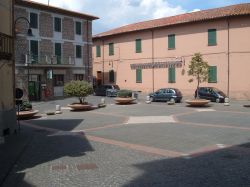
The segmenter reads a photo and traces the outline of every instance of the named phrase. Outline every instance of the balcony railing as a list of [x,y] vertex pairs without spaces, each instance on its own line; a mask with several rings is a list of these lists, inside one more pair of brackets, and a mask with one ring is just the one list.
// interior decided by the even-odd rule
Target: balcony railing
[[0,60],[2,59],[7,60],[11,60],[13,55],[13,37],[2,33],[0,33]]
[[25,64],[39,65],[74,65],[75,63],[75,58],[73,57],[66,57],[58,56],[42,55],[36,56],[38,55],[32,55],[26,54],[25,57]]

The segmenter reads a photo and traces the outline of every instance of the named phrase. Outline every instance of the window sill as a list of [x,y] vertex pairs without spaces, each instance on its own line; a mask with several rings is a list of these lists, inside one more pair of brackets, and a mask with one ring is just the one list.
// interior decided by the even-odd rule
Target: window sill
[[208,44],[208,48],[210,46],[217,46],[217,44]]
[[175,50],[177,48],[168,48],[168,50]]

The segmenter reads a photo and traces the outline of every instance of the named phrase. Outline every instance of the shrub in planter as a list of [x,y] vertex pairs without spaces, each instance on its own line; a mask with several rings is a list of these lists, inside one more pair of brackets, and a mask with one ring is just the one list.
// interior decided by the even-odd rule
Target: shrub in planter
[[117,97],[123,98],[127,98],[132,97],[132,91],[130,90],[119,90],[117,93]]
[[20,106],[20,111],[28,111],[32,110],[32,104],[28,101],[23,101],[21,105]]
[[93,90],[92,85],[85,81],[72,81],[66,84],[65,83],[64,89],[64,93],[68,96],[78,97],[80,104],[84,104],[84,98],[93,93]]

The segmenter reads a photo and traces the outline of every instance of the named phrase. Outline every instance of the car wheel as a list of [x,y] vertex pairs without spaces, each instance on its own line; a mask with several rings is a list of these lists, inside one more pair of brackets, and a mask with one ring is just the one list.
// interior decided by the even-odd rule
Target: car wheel
[[216,101],[216,103],[220,103],[220,99],[218,98],[214,101]]

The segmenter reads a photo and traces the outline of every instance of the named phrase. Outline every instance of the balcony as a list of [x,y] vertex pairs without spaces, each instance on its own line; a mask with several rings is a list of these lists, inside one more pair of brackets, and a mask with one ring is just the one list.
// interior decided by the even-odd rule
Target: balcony
[[42,55],[36,56],[38,55],[32,55],[26,54],[25,57],[25,64],[28,64],[32,66],[41,67],[71,67],[75,65],[75,58],[73,57],[64,57],[58,56]]
[[0,33],[0,60],[11,60],[13,55],[13,37],[2,33]]

